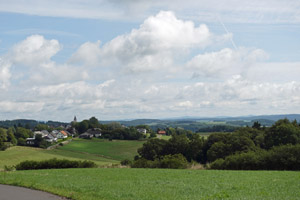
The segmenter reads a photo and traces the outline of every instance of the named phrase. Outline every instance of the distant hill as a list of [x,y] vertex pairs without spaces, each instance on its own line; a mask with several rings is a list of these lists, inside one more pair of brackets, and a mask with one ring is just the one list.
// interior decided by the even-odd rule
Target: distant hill
[[[108,124],[114,122],[118,122],[123,125],[127,126],[148,125],[154,130],[158,129],[156,128],[178,127],[182,128],[196,132],[200,129],[204,129],[209,127],[218,126],[224,126],[224,125],[240,127],[243,126],[252,126],[256,120],[264,126],[270,126],[276,122],[277,120],[286,118],[292,121],[296,119],[300,123],[300,114],[283,114],[281,115],[265,115],[251,116],[229,117],[198,117],[188,117],[164,119],[145,119],[125,120],[121,120],[99,121],[103,124]],[[29,128],[33,128],[39,123],[47,124],[54,127],[65,126],[69,124],[64,122],[54,121],[48,121],[46,122],[28,119],[17,119],[15,120],[4,120],[0,121],[0,127],[8,128],[14,126],[20,126]]]
[[164,128],[171,127],[175,128],[178,127],[193,131],[195,132],[199,130],[204,130],[210,127],[217,126],[225,126],[223,125],[240,127],[245,126],[252,126],[255,121],[258,121],[261,125],[266,126],[272,126],[277,120],[286,118],[292,121],[296,119],[299,123],[300,119],[300,114],[288,114],[284,115],[267,115],[251,116],[229,117],[210,117],[206,118],[188,117],[177,118],[165,119],[139,119],[124,121],[126,120],[112,121],[100,121],[100,123],[107,124],[113,122],[118,122],[123,125],[128,126],[135,126],[143,124],[148,125],[154,130],[158,128]]
[[56,121],[48,121],[46,122],[34,120],[28,119],[17,119],[13,120],[4,120],[0,121],[0,127],[7,128],[15,126],[16,127],[24,127],[32,129],[38,124],[46,124],[50,126],[57,127],[63,125],[61,126],[65,126],[69,124],[69,123],[60,122]]

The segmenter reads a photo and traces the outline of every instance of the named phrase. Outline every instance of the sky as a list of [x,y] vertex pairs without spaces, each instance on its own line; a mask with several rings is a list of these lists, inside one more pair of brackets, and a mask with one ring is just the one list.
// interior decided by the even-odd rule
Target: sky
[[227,0],[222,1],[212,0],[163,0],[26,0],[0,0],[0,120],[19,119],[51,120],[69,122],[76,116],[79,121],[94,116],[101,120],[110,120],[150,118],[204,117],[286,114],[300,114],[300,0],[255,0],[249,1]]

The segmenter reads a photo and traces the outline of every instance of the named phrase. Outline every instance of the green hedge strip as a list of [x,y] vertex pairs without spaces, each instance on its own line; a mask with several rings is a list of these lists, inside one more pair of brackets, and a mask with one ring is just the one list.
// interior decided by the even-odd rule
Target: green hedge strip
[[55,159],[51,159],[42,161],[34,161],[30,160],[24,161],[20,163],[15,166],[16,170],[25,170],[44,169],[50,169],[69,168],[93,168],[97,166],[94,162],[90,161],[73,161],[65,159],[59,159],[53,158]]

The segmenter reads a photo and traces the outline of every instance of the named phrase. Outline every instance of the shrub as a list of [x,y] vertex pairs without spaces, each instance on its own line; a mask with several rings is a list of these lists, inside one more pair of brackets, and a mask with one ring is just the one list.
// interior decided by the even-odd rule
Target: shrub
[[255,152],[251,151],[251,152],[237,154],[228,156],[224,159],[219,159],[213,162],[210,167],[212,169],[216,169],[239,170],[300,170],[300,145],[285,145],[283,146],[275,147],[268,151],[263,150]]
[[139,159],[134,161],[131,165],[132,168],[158,168],[159,164],[158,165],[158,160],[152,161],[153,160],[149,160],[142,158]]
[[64,159],[63,160],[59,160],[55,158],[53,159],[52,159],[41,161],[24,161],[16,165],[16,170],[22,170],[41,169],[48,169],[67,168],[91,168],[96,167],[96,164],[94,162],[90,161],[72,161]]
[[185,157],[181,154],[177,154],[173,155],[167,155],[163,157],[160,161],[160,168],[164,168],[179,169],[184,169],[188,167],[188,162]]
[[121,161],[121,165],[126,166],[131,165],[132,161],[128,160],[130,159],[126,159]]
[[4,171],[12,171],[16,168],[13,166],[9,166],[5,165],[4,167]]
[[141,158],[132,162],[131,167],[134,168],[162,168],[179,169],[183,169],[187,168],[189,163],[188,162],[185,157],[181,154],[177,154],[173,155],[168,155],[164,156],[160,159],[155,159],[154,161],[145,159],[146,158]]

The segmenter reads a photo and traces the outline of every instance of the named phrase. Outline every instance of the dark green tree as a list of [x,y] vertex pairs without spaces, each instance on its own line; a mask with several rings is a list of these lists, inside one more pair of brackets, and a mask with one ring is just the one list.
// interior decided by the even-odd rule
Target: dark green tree
[[88,130],[89,126],[89,121],[87,120],[83,120],[82,122],[78,123],[78,128],[77,128],[79,133],[83,133]]
[[13,130],[13,128],[9,128],[7,131],[7,141],[14,145],[18,144],[17,143],[17,139],[15,137]]
[[284,119],[277,121],[273,126],[266,131],[265,136],[265,143],[267,148],[272,148],[270,147],[288,144],[296,144],[300,143],[300,128],[296,122],[296,124],[292,123],[287,119]]
[[138,149],[138,152],[141,157],[146,159],[149,160],[154,160],[157,158],[161,157],[163,154],[164,148],[167,143],[167,141],[165,140],[155,138],[149,140],[145,143],[144,143],[142,147]]
[[95,117],[91,117],[89,120],[89,127],[92,128],[99,128],[100,126],[99,120]]

